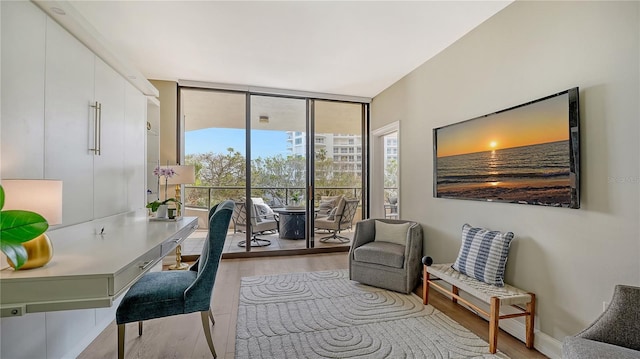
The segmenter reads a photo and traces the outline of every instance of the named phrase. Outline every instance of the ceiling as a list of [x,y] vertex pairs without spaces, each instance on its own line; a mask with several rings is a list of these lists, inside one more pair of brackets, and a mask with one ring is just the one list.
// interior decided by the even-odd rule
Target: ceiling
[[511,1],[477,1],[470,1],[248,1],[73,1],[69,2],[95,29],[105,39],[112,49],[132,63],[147,79],[199,81],[366,97],[373,97],[457,40],[478,25],[508,5]]

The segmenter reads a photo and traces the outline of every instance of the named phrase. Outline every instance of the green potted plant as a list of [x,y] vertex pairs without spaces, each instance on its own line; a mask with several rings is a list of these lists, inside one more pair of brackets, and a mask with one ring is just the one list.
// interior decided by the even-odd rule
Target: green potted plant
[[297,192],[293,192],[291,196],[291,200],[293,208],[294,207],[299,207],[301,203],[300,203],[302,199],[300,194]]
[[[165,218],[167,217],[167,213],[166,209],[167,209],[169,203],[175,203],[178,207],[178,205],[182,204],[174,198],[169,198],[163,201],[157,200],[156,200],[147,204],[146,207],[147,208],[151,209],[152,212],[158,212],[157,218]],[[167,206],[163,209],[165,210],[161,209],[161,206]]]
[[0,248],[10,261],[15,264],[15,269],[18,269],[27,262],[28,256],[26,249],[21,244],[42,235],[49,227],[47,220],[39,214],[30,211],[18,210],[3,210],[5,199],[4,188],[0,185]]

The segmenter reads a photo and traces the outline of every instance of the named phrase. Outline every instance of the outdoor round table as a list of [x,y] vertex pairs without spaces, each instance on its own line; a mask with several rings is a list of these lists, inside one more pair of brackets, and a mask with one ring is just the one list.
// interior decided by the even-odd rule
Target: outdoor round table
[[277,208],[272,210],[279,214],[279,238],[284,239],[305,239],[305,226],[306,222],[305,217],[306,212],[304,208],[298,209]]

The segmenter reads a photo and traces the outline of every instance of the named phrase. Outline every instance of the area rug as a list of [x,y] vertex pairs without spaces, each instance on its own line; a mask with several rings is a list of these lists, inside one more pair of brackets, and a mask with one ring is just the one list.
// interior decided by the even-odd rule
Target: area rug
[[243,277],[241,282],[237,323],[235,356],[239,358],[426,358],[508,358],[500,352],[494,355],[488,353],[488,344],[474,334],[431,306],[424,306],[421,299],[414,294],[406,295],[360,284],[348,279],[348,271],[340,270],[250,277]]

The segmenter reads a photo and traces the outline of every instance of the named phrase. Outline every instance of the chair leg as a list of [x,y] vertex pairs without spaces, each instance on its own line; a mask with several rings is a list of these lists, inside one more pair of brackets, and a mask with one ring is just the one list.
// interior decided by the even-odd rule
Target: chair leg
[[215,322],[213,314],[210,308],[209,311],[209,317],[212,323],[212,325],[215,325]]
[[139,336],[141,336],[143,332],[143,322],[141,321],[138,322]]
[[211,332],[209,324],[209,319],[210,311],[202,311],[201,314],[201,319],[204,331],[205,336],[211,352],[213,356],[213,358],[217,358],[213,342],[211,335]]
[[429,301],[429,287],[430,273],[428,273],[426,265],[423,265],[423,305],[428,305]]
[[527,305],[527,310],[528,314],[525,321],[526,323],[526,347],[530,349],[534,347],[534,334],[535,312],[536,299],[534,293],[529,293],[531,296],[531,301]]
[[124,359],[124,351],[125,331],[125,324],[118,324],[117,326],[118,340],[118,359]]
[[329,236],[323,237],[320,240],[320,242],[326,242],[331,239],[336,239],[341,243],[346,243],[350,241],[350,239],[346,237],[337,235],[337,233],[339,232],[335,231]]
[[[261,247],[268,246],[272,243],[271,242],[270,240],[258,238],[255,234],[250,241],[250,246],[253,247]],[[238,242],[238,247],[246,247],[246,241],[242,241]],[[265,243],[260,243],[263,242]]]
[[491,354],[495,354],[497,350],[497,343],[498,339],[499,325],[500,299],[497,297],[491,297],[490,311],[489,326],[489,351]]

